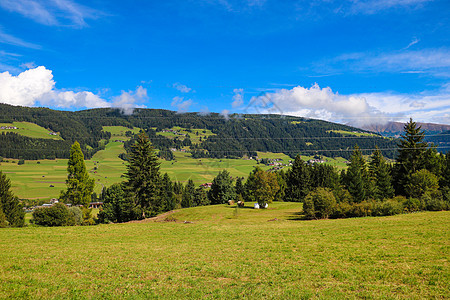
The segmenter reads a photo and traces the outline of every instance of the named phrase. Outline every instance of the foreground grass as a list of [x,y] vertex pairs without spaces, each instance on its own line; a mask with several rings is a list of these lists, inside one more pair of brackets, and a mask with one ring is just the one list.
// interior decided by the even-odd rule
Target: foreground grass
[[193,223],[173,222],[134,223],[85,227],[1,229],[0,234],[0,298],[147,298],[152,297],[178,299],[183,298],[268,298],[291,299],[324,298],[449,298],[449,243],[450,214],[446,212],[430,212],[388,217],[314,221],[296,221],[295,212],[299,210],[298,204],[282,203],[272,205],[266,210],[237,209],[227,206],[213,206],[181,210],[171,215],[180,221],[189,221]]

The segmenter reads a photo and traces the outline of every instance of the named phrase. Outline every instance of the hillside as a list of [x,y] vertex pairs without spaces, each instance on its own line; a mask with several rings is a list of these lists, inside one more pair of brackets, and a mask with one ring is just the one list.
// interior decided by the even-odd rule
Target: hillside
[[[319,120],[277,115],[230,115],[228,119],[218,114],[200,115],[196,113],[180,114],[172,111],[156,109],[136,109],[132,115],[124,115],[119,109],[94,109],[74,112],[53,110],[46,108],[36,108],[22,107],[0,104],[0,123],[31,122],[53,132],[58,132],[62,140],[39,139],[23,136],[13,132],[0,134],[0,140],[3,146],[0,150],[0,156],[11,158],[38,159],[51,158],[68,158],[70,144],[79,140],[86,158],[90,158],[95,153],[104,148],[105,142],[111,138],[111,134],[103,130],[103,126],[122,126],[130,129],[130,136],[133,128],[139,128],[146,131],[155,147],[170,158],[169,150],[183,148],[195,157],[230,158],[255,155],[257,151],[283,153],[293,157],[297,154],[310,155],[318,154],[330,157],[349,157],[355,144],[359,145],[361,149],[368,149],[365,154],[372,152],[376,145],[383,150],[385,156],[392,158],[395,154],[396,141],[378,135],[364,134],[346,134],[350,133],[370,133],[361,129]],[[170,136],[162,133],[179,128],[180,134],[176,136]]]
[[[364,127],[364,129],[375,132],[382,133],[401,133],[403,130],[405,123],[397,122],[389,122],[385,124],[378,124],[368,125]],[[434,132],[434,133],[446,131],[450,130],[450,125],[430,123],[423,123],[417,122],[417,125],[422,127],[422,131],[423,130],[427,132]]]

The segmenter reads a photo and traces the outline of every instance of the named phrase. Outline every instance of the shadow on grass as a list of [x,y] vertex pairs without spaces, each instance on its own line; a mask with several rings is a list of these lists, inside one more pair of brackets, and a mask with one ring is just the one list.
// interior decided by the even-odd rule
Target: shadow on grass
[[286,219],[288,220],[297,221],[306,221],[310,219],[307,219],[303,213],[304,212],[298,212],[292,213],[288,212],[290,213],[285,213],[288,215]]

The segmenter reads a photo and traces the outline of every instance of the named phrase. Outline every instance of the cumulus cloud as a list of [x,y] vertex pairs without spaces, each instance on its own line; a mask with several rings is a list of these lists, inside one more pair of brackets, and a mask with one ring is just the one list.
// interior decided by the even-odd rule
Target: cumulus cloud
[[[433,92],[425,92],[418,95],[408,95],[388,93],[372,93],[345,95],[341,95],[332,91],[329,87],[321,88],[316,84],[309,88],[298,86],[291,89],[282,89],[273,93],[269,93],[253,98],[251,102],[259,113],[275,113],[321,119],[354,125],[359,127],[371,124],[382,124],[392,120],[399,121],[404,121],[411,117],[420,121],[450,123],[450,119],[445,120],[445,116],[450,114],[450,89],[446,88]],[[264,103],[258,107],[257,103]]]
[[145,107],[137,103],[148,99],[147,93],[147,89],[140,86],[134,91],[127,91],[129,92],[122,91],[121,95],[113,98],[112,106],[121,109],[122,112],[127,115],[131,115],[136,107]]
[[12,75],[8,72],[0,73],[0,103],[5,103],[13,105],[28,106],[36,106],[40,105],[71,109],[85,108],[114,107],[120,108],[124,113],[128,114],[132,113],[135,107],[143,107],[138,105],[139,102],[148,99],[147,90],[140,85],[135,91],[122,92],[120,96],[112,97],[112,103],[89,91],[82,91],[60,90],[56,89],[52,71],[42,66],[24,71],[16,76]]
[[177,112],[180,113],[186,113],[189,109],[193,102],[191,99],[186,100],[185,101],[183,97],[177,97],[174,97],[172,102],[171,105],[172,106],[177,108]]
[[232,107],[235,108],[242,106],[243,102],[243,96],[244,90],[242,89],[235,89],[232,91],[236,94],[233,97]]
[[191,91],[192,89],[188,87],[187,86],[180,83],[175,83],[173,84],[173,88],[174,88],[183,93],[187,93]]

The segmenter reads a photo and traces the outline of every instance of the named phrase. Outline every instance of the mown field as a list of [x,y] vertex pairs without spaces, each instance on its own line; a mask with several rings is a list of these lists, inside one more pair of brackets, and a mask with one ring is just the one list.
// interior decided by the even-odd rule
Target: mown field
[[40,138],[47,139],[62,140],[61,136],[58,135],[60,134],[55,135],[51,135],[49,134],[51,131],[40,126],[36,124],[28,122],[15,122],[11,123],[0,123],[0,127],[3,126],[14,126],[18,128],[16,129],[4,129],[0,130],[0,133],[5,132],[13,132],[18,134],[21,135],[33,138]]
[[[65,189],[67,159],[45,160],[33,161],[26,160],[24,165],[17,165],[17,159],[5,159],[6,161],[0,163],[0,169],[11,179],[13,192],[21,198],[36,199],[50,199],[59,196],[61,190]],[[271,167],[259,164],[255,160],[235,159],[193,159],[189,153],[176,151],[174,161],[161,160],[161,172],[167,172],[172,179],[185,183],[191,178],[197,186],[210,181],[223,169],[227,169],[233,177],[247,177],[256,165],[267,171]],[[95,191],[98,195],[103,188],[124,180],[122,176],[126,170],[126,163],[119,158],[119,154],[124,152],[123,143],[114,141],[130,140],[124,133],[129,130],[135,133],[139,132],[139,128],[130,129],[122,126],[104,126],[104,130],[112,133],[111,140],[106,146],[105,150],[98,151],[91,159],[85,161],[91,177],[95,179]],[[283,153],[268,153],[258,152],[259,158],[282,159],[282,163],[287,164],[291,158]],[[339,168],[346,168],[345,158],[326,158],[326,162]],[[213,134],[207,131],[206,134],[194,128],[190,134],[193,139]],[[305,160],[310,160],[311,156],[301,156]],[[187,133],[179,128],[173,128]],[[199,131],[199,135],[194,134]]]
[[130,298],[195,299],[199,298],[304,299],[316,298],[331,299],[335,298],[420,299],[428,298],[443,299],[450,297],[450,272],[449,267],[450,245],[450,212],[428,212],[388,217],[311,221],[297,221],[300,205],[293,203],[276,203],[265,210],[241,209],[223,205],[183,209],[171,215],[178,222],[150,221],[135,223],[103,225],[88,227],[70,227],[54,228],[32,227],[0,230],[0,298]]

